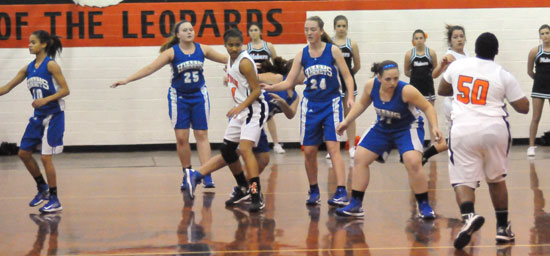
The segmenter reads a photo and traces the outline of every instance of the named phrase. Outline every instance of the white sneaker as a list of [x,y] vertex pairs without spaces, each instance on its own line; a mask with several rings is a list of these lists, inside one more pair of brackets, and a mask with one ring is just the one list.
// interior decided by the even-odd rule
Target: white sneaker
[[356,149],[357,148],[353,147],[348,150],[350,158],[352,158],[353,160],[356,150]]
[[280,154],[284,154],[286,151],[283,149],[281,144],[278,143],[274,145],[273,149],[275,153]]
[[535,156],[535,152],[536,146],[530,146],[527,151],[527,156],[533,157]]

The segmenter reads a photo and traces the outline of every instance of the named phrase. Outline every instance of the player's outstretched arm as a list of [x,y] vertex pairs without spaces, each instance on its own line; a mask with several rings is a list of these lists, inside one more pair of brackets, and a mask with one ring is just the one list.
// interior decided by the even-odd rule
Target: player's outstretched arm
[[116,82],[111,85],[111,88],[115,88],[121,85],[124,85],[128,83],[148,76],[157,71],[165,65],[171,62],[174,56],[173,48],[163,51],[153,62],[142,68],[127,78]]
[[365,84],[363,93],[362,93],[361,97],[358,101],[354,103],[348,114],[342,122],[337,126],[336,130],[339,135],[342,135],[345,130],[346,130],[348,125],[352,122],[362,113],[363,113],[372,102],[372,98],[370,96],[374,82],[374,78],[371,79]]
[[1,96],[8,93],[9,92],[19,84],[26,78],[26,74],[27,64],[26,66],[19,70],[15,77],[11,80],[5,85],[1,87],[0,88],[0,96]]

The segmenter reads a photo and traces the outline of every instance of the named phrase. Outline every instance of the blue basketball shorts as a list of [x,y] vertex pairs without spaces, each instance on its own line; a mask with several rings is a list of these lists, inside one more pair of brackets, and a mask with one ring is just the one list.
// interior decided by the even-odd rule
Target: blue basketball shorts
[[371,151],[379,155],[384,161],[390,152],[395,146],[398,150],[400,155],[401,155],[408,151],[415,150],[423,153],[424,130],[423,127],[423,123],[416,123],[411,125],[410,129],[395,131],[385,131],[375,125],[363,135],[358,145]]
[[63,150],[63,138],[65,127],[65,116],[63,111],[57,113],[44,116],[40,115],[35,115],[30,118],[24,134],[21,140],[20,147],[23,150],[30,151],[32,152],[37,146],[41,144],[41,154],[44,155],[60,154]]
[[203,86],[200,91],[193,93],[178,93],[177,90],[172,87],[169,88],[168,97],[168,104],[169,114],[173,128],[176,129],[189,129],[190,127],[196,130],[207,130],[209,117],[210,107],[209,97],[206,86]]
[[341,136],[336,133],[336,128],[343,118],[343,109],[341,101],[341,97],[337,97],[331,100],[319,102],[317,101],[310,101],[304,97],[301,103],[301,119],[300,124],[301,144],[305,146],[319,145],[324,141],[341,141]]
[[263,153],[270,152],[269,144],[268,143],[268,139],[266,134],[262,128],[258,144],[253,148],[253,152],[256,153]]

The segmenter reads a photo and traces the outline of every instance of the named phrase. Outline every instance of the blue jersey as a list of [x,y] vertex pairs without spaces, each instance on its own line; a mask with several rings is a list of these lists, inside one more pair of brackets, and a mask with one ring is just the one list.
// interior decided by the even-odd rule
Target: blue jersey
[[203,72],[204,54],[199,43],[195,43],[195,52],[192,54],[186,54],[182,52],[178,44],[177,44],[172,47],[174,51],[174,58],[171,63],[172,71],[172,77],[171,86],[176,89],[180,93],[192,93],[199,92],[205,83]]
[[[270,119],[276,114],[281,113],[283,112],[279,105],[277,105],[273,99],[273,98],[268,92],[264,92],[264,98],[268,103],[269,110],[269,114],[268,119]],[[296,100],[297,100],[297,94],[295,90],[293,92],[292,96],[289,96],[287,91],[285,89],[284,91],[270,92],[276,94],[282,98],[283,99],[284,99],[287,104],[290,105]]]
[[414,105],[403,102],[402,97],[402,90],[408,84],[400,80],[390,101],[386,102],[382,101],[379,94],[381,84],[377,77],[375,78],[372,90],[370,94],[374,108],[377,114],[377,121],[373,128],[386,132],[392,132],[411,129],[419,126],[423,127],[422,117],[420,116],[420,112]]
[[[45,58],[38,68],[35,67],[36,59],[31,62],[27,67],[26,73],[27,75],[27,85],[32,95],[33,99],[38,99],[47,97],[56,93],[59,88],[53,81],[52,74],[48,70],[47,65],[52,59],[47,56]],[[45,105],[39,108],[35,108],[34,113],[36,115],[48,115],[64,111],[64,99],[59,99],[55,101],[51,101]]]
[[341,96],[338,70],[335,65],[335,61],[332,55],[332,44],[326,42],[326,46],[321,56],[316,58],[311,57],[309,53],[309,45],[304,48],[303,50],[301,62],[304,69],[304,73],[306,78],[306,88],[304,91],[304,97],[311,101],[328,101]]

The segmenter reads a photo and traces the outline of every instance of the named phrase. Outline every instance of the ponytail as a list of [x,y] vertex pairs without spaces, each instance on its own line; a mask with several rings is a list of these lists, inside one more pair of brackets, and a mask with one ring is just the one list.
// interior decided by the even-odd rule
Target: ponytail
[[275,73],[283,75],[287,75],[292,65],[292,59],[290,60],[285,60],[282,58],[278,56],[278,57],[273,58],[273,63],[269,62],[271,61],[266,61],[261,63],[260,68],[263,72],[268,72]]
[[175,24],[175,25],[171,34],[171,35],[165,43],[161,46],[160,51],[161,53],[166,50],[169,49],[175,45],[179,43],[179,38],[177,38],[177,34],[179,29],[179,26],[184,23],[189,22],[185,20],[182,20]]
[[324,31],[323,32],[321,36],[321,41],[324,41],[322,42],[333,44],[333,42],[330,36]]
[[323,26],[324,28],[324,23],[322,19],[318,16],[313,16],[308,18],[305,20],[313,21],[317,22],[317,23],[319,27],[323,32],[321,35],[321,41],[325,42],[326,43],[333,43],[329,35],[324,31]]
[[56,35],[51,35],[46,31],[43,30],[33,31],[32,35],[34,35],[39,39],[40,43],[45,43],[47,44],[45,50],[46,54],[52,59],[56,59],[55,58],[56,55],[61,53],[62,51],[62,44],[60,40],[60,37]]
[[386,60],[381,62],[375,63],[374,62],[371,68],[371,72],[373,72],[375,76],[376,75],[382,76],[384,71],[386,70],[395,68],[398,69],[398,64],[395,62],[391,60]]

